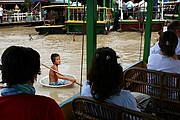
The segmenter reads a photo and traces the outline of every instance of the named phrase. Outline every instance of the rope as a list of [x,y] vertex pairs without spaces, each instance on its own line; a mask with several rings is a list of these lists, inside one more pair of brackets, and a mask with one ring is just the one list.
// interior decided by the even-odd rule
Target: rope
[[139,60],[140,62],[141,57],[142,45],[143,33],[143,29],[141,32],[141,38],[140,51]]
[[[83,31],[82,44],[82,50],[81,63],[81,73],[80,84],[82,84],[82,81],[83,77],[82,79],[83,70],[83,66],[84,52],[84,35],[86,34],[85,21],[85,8],[86,10],[85,4],[86,0],[84,0],[84,9],[83,13],[84,11],[83,15],[84,14],[82,26],[83,26]],[[80,88],[80,94],[81,92],[81,86]]]
[[142,42],[144,30],[144,15],[142,21],[140,19],[139,23],[140,21],[140,27],[142,24],[142,28],[141,26],[142,30],[140,30],[141,34],[141,40],[140,49],[139,62],[141,58],[142,45]]

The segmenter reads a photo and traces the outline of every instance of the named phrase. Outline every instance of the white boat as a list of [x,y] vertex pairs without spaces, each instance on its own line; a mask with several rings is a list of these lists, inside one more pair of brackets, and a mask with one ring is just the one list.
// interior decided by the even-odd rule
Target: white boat
[[[75,83],[73,83],[69,81],[68,82],[67,80],[68,84],[62,85],[49,85],[49,76],[47,76],[43,77],[43,78],[39,80],[39,82],[42,86],[54,88],[59,88],[64,87],[71,86]],[[77,78],[73,75],[67,74],[63,74],[67,77],[74,78],[76,79]],[[63,81],[65,80],[59,79],[57,80],[59,81]]]

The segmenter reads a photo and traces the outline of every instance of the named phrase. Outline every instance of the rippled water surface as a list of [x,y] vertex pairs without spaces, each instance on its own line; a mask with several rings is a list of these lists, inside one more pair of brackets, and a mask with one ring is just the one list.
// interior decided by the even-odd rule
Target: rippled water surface
[[[76,76],[77,82],[81,82],[81,68],[82,66],[83,72],[82,81],[86,80],[86,50],[84,50],[84,54],[83,65],[81,66],[82,51],[82,45],[83,35],[68,35],[64,34],[54,35],[38,35],[34,28],[35,27],[24,27],[0,27],[0,57],[4,50],[8,47],[12,45],[18,45],[22,46],[31,47],[39,52],[41,56],[41,62],[46,65],[50,67],[52,64],[50,59],[50,55],[55,52],[60,54],[61,58],[61,64],[59,67],[60,73],[67,73]],[[119,61],[124,68],[128,66],[133,63],[138,61],[140,56],[140,46],[143,45],[144,40],[142,35],[142,45],[141,42],[141,32],[112,32],[107,35],[97,35],[97,47],[101,47],[106,46],[113,48],[117,53],[120,57]],[[37,90],[36,93],[37,94],[48,96],[53,98],[59,103],[72,96],[80,91],[80,87],[75,84],[73,86],[65,88],[52,88],[44,87],[39,84],[39,80],[44,77],[48,75],[49,70],[43,66],[41,66],[42,74],[38,78],[37,82],[35,82],[35,86]],[[158,36],[157,32],[152,33],[152,44],[155,42]],[[86,36],[84,36],[85,40],[84,48],[86,48]],[[31,41],[30,37],[34,38]],[[143,54],[141,51],[141,56]]]

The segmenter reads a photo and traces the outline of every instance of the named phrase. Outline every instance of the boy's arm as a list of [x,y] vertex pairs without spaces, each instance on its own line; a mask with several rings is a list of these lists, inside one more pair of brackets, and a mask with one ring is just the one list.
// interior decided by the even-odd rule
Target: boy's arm
[[[72,82],[75,82],[76,80],[75,78],[69,78],[69,77],[64,76],[64,75],[60,74],[60,72],[58,71],[58,67],[56,66],[51,67],[55,70],[58,71],[58,73],[57,72],[54,72],[57,75],[58,78],[60,78],[60,79],[68,80]],[[59,73],[59,74],[58,74]]]

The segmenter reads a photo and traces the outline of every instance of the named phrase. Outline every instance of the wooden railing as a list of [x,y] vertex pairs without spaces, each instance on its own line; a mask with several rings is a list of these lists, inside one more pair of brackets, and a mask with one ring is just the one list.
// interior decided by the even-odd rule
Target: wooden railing
[[[84,12],[84,7],[80,6],[76,7],[74,6],[72,7],[67,7],[68,10],[69,8],[69,13],[68,13],[70,17],[69,16],[68,20],[77,21],[83,21],[83,17],[85,21],[86,19],[86,9]],[[107,19],[112,19],[112,12],[111,8],[103,7],[98,7],[97,10],[97,20],[100,21],[105,21]]]
[[24,13],[17,12],[19,13],[13,13],[10,15],[9,15],[6,13],[3,14],[3,24],[5,21],[5,23],[9,22],[7,23],[16,22],[26,22],[37,21],[41,21],[42,20],[41,13],[40,11],[39,13],[35,14],[31,12],[32,13],[26,13],[28,12]]

